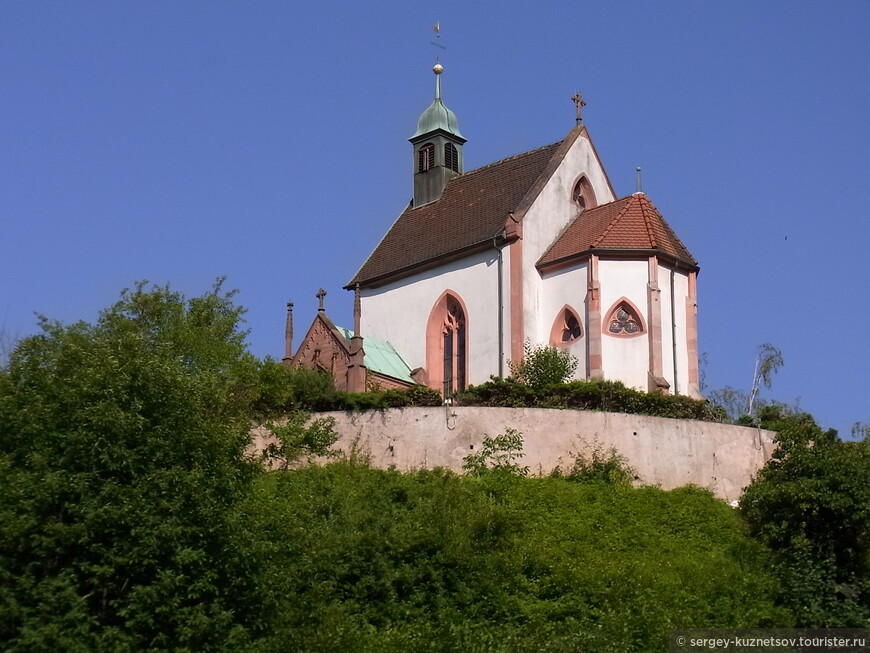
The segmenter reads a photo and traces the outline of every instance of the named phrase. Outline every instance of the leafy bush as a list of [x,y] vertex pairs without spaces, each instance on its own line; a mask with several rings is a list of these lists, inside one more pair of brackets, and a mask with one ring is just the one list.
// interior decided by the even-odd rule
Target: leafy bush
[[339,393],[328,410],[362,411],[369,410],[383,410],[391,408],[397,408],[418,406],[423,407],[432,407],[441,406],[443,402],[440,392],[421,386],[413,386],[406,389],[399,389],[379,390],[362,393]]
[[331,417],[325,417],[312,420],[310,414],[302,411],[296,411],[278,423],[270,422],[265,427],[272,433],[272,438],[261,453],[261,457],[266,464],[272,468],[285,470],[298,461],[305,460],[311,463],[315,457],[335,458],[341,453],[330,449],[339,438],[339,434],[334,431],[335,419]]
[[457,402],[462,405],[543,408],[563,408],[604,411],[719,422],[724,416],[721,410],[711,406],[702,400],[697,400],[681,395],[665,395],[634,390],[617,381],[576,381],[537,388],[530,387],[511,379],[502,380],[493,378],[489,382],[476,386],[471,386],[465,391],[457,395]]
[[480,476],[492,472],[523,476],[528,474],[530,468],[521,466],[514,461],[523,457],[523,446],[524,442],[522,434],[514,428],[507,428],[504,433],[493,437],[485,436],[481,448],[476,454],[470,454],[463,459],[463,468],[469,475]]
[[430,407],[442,405],[441,393],[420,385],[402,389],[376,390],[362,393],[345,393],[335,389],[333,377],[325,372],[291,367],[267,358],[260,366],[258,385],[259,392],[252,410],[252,417],[260,420],[271,419],[297,411],[312,412],[335,411],[359,411],[418,406]]
[[252,416],[256,419],[271,419],[297,410],[310,411],[330,410],[340,399],[340,393],[335,389],[333,377],[329,374],[322,371],[294,368],[267,357],[259,366],[258,388],[259,392],[252,408]]
[[619,454],[616,449],[612,447],[605,451],[599,446],[595,446],[589,455],[580,454],[576,456],[573,464],[567,472],[563,472],[560,467],[555,468],[550,475],[554,477],[563,477],[569,480],[582,483],[602,483],[620,486],[631,486],[635,477],[635,470],[628,465],[625,457]]
[[753,535],[777,553],[777,571],[788,590],[785,600],[795,611],[801,625],[815,627],[866,627],[870,622],[870,448],[867,441],[843,443],[833,431],[823,431],[808,414],[790,412],[782,406],[770,405],[762,408],[758,414],[762,427],[776,431],[777,450],[742,496],[740,507]]
[[509,361],[512,378],[525,385],[535,388],[540,388],[554,384],[563,383],[572,377],[578,365],[578,359],[566,350],[544,345],[532,346],[528,338],[524,344],[524,357],[519,361]]

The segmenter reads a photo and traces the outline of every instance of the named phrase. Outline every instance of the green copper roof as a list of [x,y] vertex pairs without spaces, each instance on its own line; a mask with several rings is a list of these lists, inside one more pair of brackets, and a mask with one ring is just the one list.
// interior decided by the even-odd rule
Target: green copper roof
[[457,116],[442,103],[440,77],[442,68],[439,63],[434,69],[436,76],[436,87],[435,98],[430,106],[423,112],[418,121],[417,129],[410,139],[411,140],[423,135],[440,129],[456,136],[461,139],[465,140],[459,131]]
[[[416,383],[410,376],[411,370],[390,342],[377,339],[366,335],[363,340],[364,358],[364,365],[370,370],[377,373],[404,381],[410,384]],[[339,331],[349,342],[353,335],[353,331],[340,327],[336,327]]]

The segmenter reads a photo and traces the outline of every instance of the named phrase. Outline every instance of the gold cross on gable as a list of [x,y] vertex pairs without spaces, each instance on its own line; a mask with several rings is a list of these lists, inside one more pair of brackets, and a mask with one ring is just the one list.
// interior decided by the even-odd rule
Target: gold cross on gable
[[578,125],[582,122],[581,111],[582,113],[582,107],[588,104],[583,100],[581,92],[577,91],[571,99],[576,105],[576,121]]

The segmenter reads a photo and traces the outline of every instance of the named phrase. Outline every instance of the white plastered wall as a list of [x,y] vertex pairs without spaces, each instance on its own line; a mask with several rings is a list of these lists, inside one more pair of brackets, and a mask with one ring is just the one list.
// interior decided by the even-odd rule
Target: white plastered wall
[[363,337],[369,335],[390,341],[411,368],[426,367],[426,328],[431,311],[446,289],[455,292],[464,303],[466,308],[468,371],[468,383],[475,384],[486,382],[491,374],[498,374],[498,315],[497,256],[495,250],[491,249],[422,273],[373,289],[362,289],[361,294],[361,330]]
[[529,335],[530,339],[548,345],[553,322],[561,317],[562,311],[566,305],[574,309],[581,321],[582,336],[568,345],[563,347],[578,359],[578,366],[573,379],[585,379],[587,375],[586,342],[588,326],[586,316],[587,263],[547,274],[542,278],[541,309],[541,318],[538,322],[536,332]]
[[[673,285],[674,311],[671,311],[671,269],[659,264],[658,275],[661,292],[662,318],[662,361],[664,377],[670,382],[672,392],[685,395],[689,394],[688,379],[688,339],[686,319],[686,302],[688,295],[688,274],[676,270],[673,275]],[[676,336],[676,367],[674,363],[674,336]]]
[[[545,298],[544,282],[535,267],[536,263],[577,215],[579,210],[571,197],[576,182],[585,175],[594,190],[596,201],[600,205],[614,200],[604,171],[588,139],[581,136],[576,139],[566,154],[561,164],[553,174],[523,218],[523,259],[524,330],[527,337],[540,345],[547,342],[552,321],[552,312],[547,309],[551,301]],[[585,291],[585,278],[581,284]],[[560,306],[569,301],[561,301]]]
[[[634,261],[630,260],[599,260],[600,301],[603,332],[601,338],[603,372],[605,379],[620,380],[628,386],[642,390],[648,390],[649,350],[649,336],[647,287],[649,276],[649,265],[647,260]],[[623,297],[629,300],[638,310],[644,322],[644,331],[642,335],[631,337],[609,335],[607,328],[610,312],[615,303]]]

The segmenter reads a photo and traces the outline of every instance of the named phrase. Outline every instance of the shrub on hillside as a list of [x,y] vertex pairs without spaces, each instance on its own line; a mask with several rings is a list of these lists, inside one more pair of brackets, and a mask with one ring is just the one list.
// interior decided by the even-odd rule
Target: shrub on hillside
[[563,408],[604,411],[719,422],[723,417],[721,411],[703,401],[680,395],[665,395],[634,390],[617,381],[576,381],[537,388],[530,387],[511,379],[500,380],[493,377],[490,381],[478,386],[471,386],[465,391],[457,395],[457,402],[462,405],[541,408]]
[[551,473],[551,477],[562,477],[568,480],[583,483],[601,483],[619,486],[631,486],[636,474],[635,470],[627,464],[627,459],[614,448],[605,450],[596,445],[589,454],[577,454],[572,465],[567,471],[563,471],[560,467],[556,467]]
[[740,507],[753,535],[776,552],[778,573],[787,590],[786,601],[796,612],[800,625],[812,627],[866,627],[870,622],[870,441],[842,442],[834,431],[821,429],[809,414],[792,412],[780,405],[767,405],[758,414],[762,427],[776,431],[777,450],[742,496]]
[[486,436],[479,451],[463,458],[463,470],[471,476],[482,476],[491,472],[520,476],[527,476],[530,469],[526,466],[520,466],[516,461],[524,456],[523,449],[524,442],[522,433],[512,428],[507,428],[504,433],[493,437]]
[[528,338],[524,344],[524,354],[521,360],[509,362],[512,378],[518,382],[533,388],[540,388],[553,384],[563,383],[572,377],[578,365],[578,359],[567,350],[545,345],[532,346]]
[[328,372],[294,368],[268,358],[259,367],[259,393],[253,407],[253,418],[258,419],[270,419],[298,411],[313,412],[345,410],[350,411],[377,410],[416,406],[437,407],[442,404],[441,393],[422,386],[414,386],[404,389],[375,390],[362,393],[347,393],[336,390],[333,377]]
[[241,527],[262,539],[262,591],[270,609],[264,613],[268,635],[261,643],[263,651],[434,651],[553,652],[588,651],[620,653],[665,650],[670,628],[790,626],[790,614],[775,605],[777,586],[769,572],[764,548],[747,537],[736,512],[704,490],[690,488],[672,491],[497,474],[469,478],[438,469],[407,473],[339,463],[263,477],[251,505],[240,509]]

